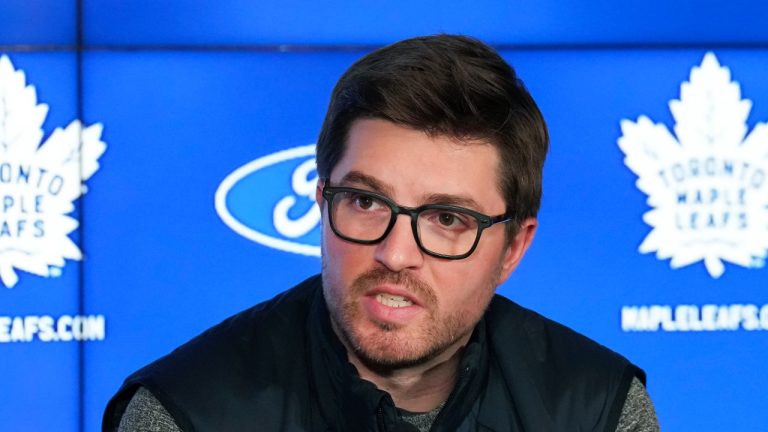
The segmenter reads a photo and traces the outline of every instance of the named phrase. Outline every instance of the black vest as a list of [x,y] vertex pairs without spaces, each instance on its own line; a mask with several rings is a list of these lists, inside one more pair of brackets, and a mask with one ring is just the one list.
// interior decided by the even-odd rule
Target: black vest
[[[104,415],[103,430],[114,432],[128,403],[138,387],[143,386],[155,395],[184,431],[410,431],[411,426],[400,421],[390,396],[359,376],[347,360],[344,348],[331,329],[319,275],[270,300],[238,314],[213,327],[167,355],[131,375],[108,404]],[[631,380],[636,376],[644,380],[643,372],[616,353],[562,326],[499,296],[495,296],[464,351],[456,386],[434,423],[432,431],[615,431]]]

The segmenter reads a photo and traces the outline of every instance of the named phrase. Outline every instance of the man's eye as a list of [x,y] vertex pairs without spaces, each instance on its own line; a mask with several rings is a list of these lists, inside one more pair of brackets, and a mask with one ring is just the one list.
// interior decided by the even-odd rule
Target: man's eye
[[354,197],[353,201],[358,208],[366,210],[373,207],[375,203],[374,199],[369,196],[359,195]]
[[441,225],[448,226],[452,226],[459,222],[459,220],[455,214],[449,213],[441,213],[438,217],[438,221]]
[[375,211],[381,208],[382,204],[380,200],[372,196],[362,193],[347,192],[344,196],[344,204],[358,211]]
[[446,211],[442,211],[435,214],[430,218],[432,222],[443,228],[454,230],[458,230],[471,229],[472,223],[467,216],[460,213]]

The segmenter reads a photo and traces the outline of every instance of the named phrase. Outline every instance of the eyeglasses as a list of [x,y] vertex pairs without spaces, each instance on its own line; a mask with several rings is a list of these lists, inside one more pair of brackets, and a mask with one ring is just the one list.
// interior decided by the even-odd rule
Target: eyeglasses
[[385,196],[369,191],[346,187],[330,187],[326,181],[321,194],[328,204],[328,216],[330,225],[334,233],[342,239],[361,244],[375,244],[381,242],[389,233],[395,224],[398,215],[404,214],[410,216],[412,230],[417,244],[422,251],[431,256],[449,259],[463,259],[472,254],[478,243],[483,230],[496,224],[510,221],[513,216],[509,213],[492,217],[472,210],[452,205],[432,204],[423,205],[416,208],[400,206]]

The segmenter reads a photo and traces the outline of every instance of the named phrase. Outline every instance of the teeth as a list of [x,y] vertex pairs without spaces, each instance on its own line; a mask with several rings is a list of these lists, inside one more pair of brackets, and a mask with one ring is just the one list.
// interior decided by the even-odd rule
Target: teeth
[[412,305],[413,303],[401,296],[398,296],[386,294],[377,294],[376,298],[378,302],[386,306],[398,308]]

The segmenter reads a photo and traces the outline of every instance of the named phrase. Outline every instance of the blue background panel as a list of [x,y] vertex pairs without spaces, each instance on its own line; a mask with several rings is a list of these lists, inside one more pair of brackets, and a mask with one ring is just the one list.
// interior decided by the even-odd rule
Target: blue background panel
[[494,44],[601,44],[768,43],[768,27],[764,26],[768,11],[760,2],[741,0],[731,2],[725,7],[721,1],[701,1],[649,2],[636,0],[624,2],[499,1],[492,0],[444,2],[438,1],[353,2],[338,0],[324,2],[288,1],[208,0],[191,3],[181,0],[160,2],[147,0],[126,2],[118,0],[84,0],[85,43],[97,45],[219,45],[298,44],[302,45],[357,44],[381,44],[416,35],[446,32],[470,34]]
[[76,42],[76,0],[3,0],[0,4],[0,45],[19,45],[23,46],[38,45],[67,45],[74,46]]
[[[79,424],[80,366],[79,345],[75,342],[42,342],[36,338],[30,342],[0,343],[0,370],[4,371],[0,386],[6,398],[0,406],[0,430],[77,430]],[[44,141],[56,127],[64,127],[77,118],[76,109],[77,92],[75,75],[76,67],[75,55],[67,53],[8,53],[15,69],[24,71],[27,85],[32,84],[36,89],[38,102],[50,106],[44,124]],[[79,310],[79,286],[80,262],[67,260],[60,277],[43,278],[18,270],[19,282],[11,289],[0,284],[0,316],[11,317],[77,315]],[[69,236],[77,243],[78,239],[76,232]],[[77,219],[77,211],[72,215]]]

